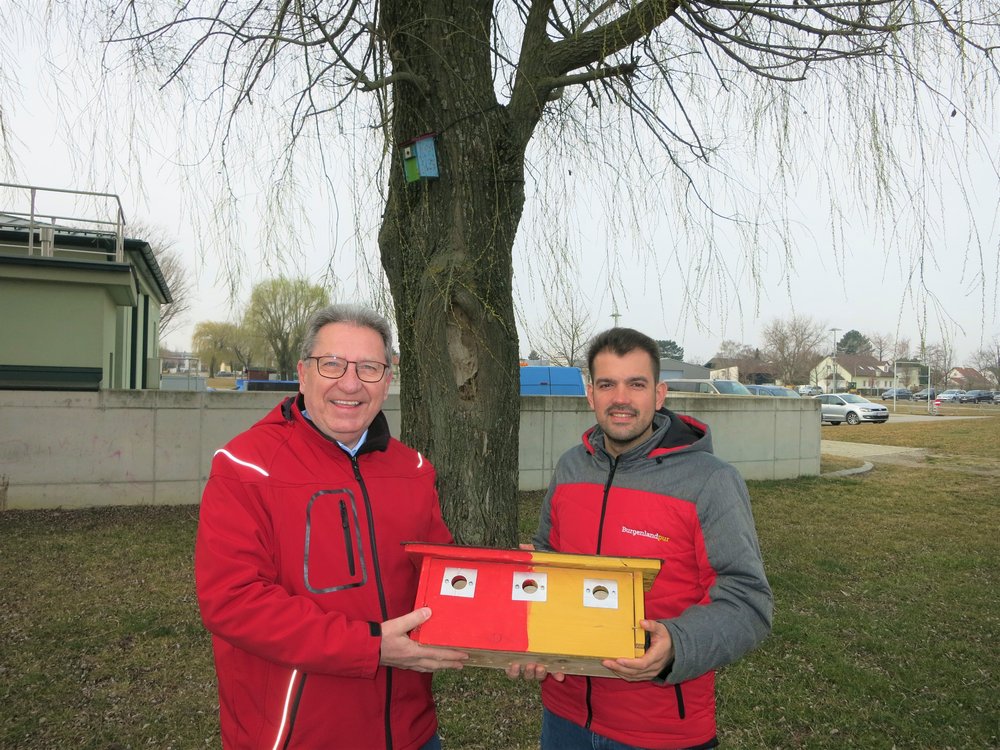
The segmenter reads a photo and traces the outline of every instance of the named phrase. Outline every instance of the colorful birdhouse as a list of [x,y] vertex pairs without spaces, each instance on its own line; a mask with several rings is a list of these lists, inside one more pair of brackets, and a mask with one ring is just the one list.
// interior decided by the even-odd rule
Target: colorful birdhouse
[[434,133],[427,133],[399,145],[406,182],[411,183],[423,179],[437,178],[439,175],[436,154]]
[[513,662],[544,664],[550,672],[611,677],[616,676],[600,664],[603,659],[636,658],[645,653],[646,635],[638,623],[644,616],[644,594],[652,585],[662,563],[655,559],[596,556],[561,553],[412,543],[405,545],[407,552],[420,559],[421,571],[415,607],[428,606],[433,610],[431,618],[410,634],[418,643],[459,649],[470,653],[469,665],[503,668]]

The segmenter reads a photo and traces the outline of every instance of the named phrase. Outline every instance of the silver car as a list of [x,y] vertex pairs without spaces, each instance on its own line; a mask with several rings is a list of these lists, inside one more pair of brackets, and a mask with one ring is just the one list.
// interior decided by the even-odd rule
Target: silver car
[[889,417],[889,411],[884,405],[873,403],[862,397],[851,393],[833,393],[814,397],[821,402],[821,422],[828,422],[832,425],[837,425],[845,421],[852,426],[864,422],[885,423]]
[[950,389],[943,392],[937,396],[937,400],[943,401],[960,402],[961,398],[965,393],[965,391],[960,389]]

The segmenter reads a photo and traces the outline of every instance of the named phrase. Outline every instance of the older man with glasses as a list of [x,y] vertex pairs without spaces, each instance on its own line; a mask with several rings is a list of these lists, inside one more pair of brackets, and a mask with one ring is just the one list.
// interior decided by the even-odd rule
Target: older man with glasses
[[406,635],[432,615],[427,607],[412,611],[419,572],[401,548],[404,541],[451,542],[451,535],[441,518],[433,468],[423,456],[391,437],[382,409],[391,381],[391,332],[387,321],[367,308],[337,304],[317,311],[309,321],[298,365],[300,393],[276,406],[266,417],[216,452],[202,502],[195,556],[196,585],[203,621],[212,633],[219,687],[222,740],[225,748],[391,748],[395,750],[432,750],[440,747],[430,681],[432,671],[462,666],[466,653],[418,645]]

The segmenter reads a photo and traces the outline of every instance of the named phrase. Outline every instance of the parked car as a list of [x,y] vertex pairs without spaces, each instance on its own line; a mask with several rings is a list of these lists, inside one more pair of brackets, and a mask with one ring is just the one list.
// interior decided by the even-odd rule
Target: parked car
[[721,379],[667,379],[663,381],[669,386],[667,391],[723,395],[751,395],[747,388],[737,381]]
[[746,387],[749,392],[754,395],[774,397],[784,397],[801,398],[800,394],[796,391],[784,387],[771,384],[762,384],[758,385],[747,385]]
[[823,392],[822,388],[817,385],[799,385],[796,391],[802,396],[814,396],[822,394]]
[[916,392],[913,396],[914,400],[923,400],[934,399],[936,396],[936,390],[933,388],[926,388]]
[[907,388],[891,388],[881,393],[881,400],[913,400],[913,395]]
[[965,391],[960,389],[950,389],[943,392],[935,398],[941,401],[960,402],[961,398]]
[[975,389],[965,392],[960,398],[960,402],[965,403],[992,403],[994,399],[994,392],[989,390]]
[[864,422],[885,423],[889,417],[889,411],[884,405],[876,404],[856,394],[848,393],[836,393],[834,394],[825,394],[814,397],[821,402],[821,422],[828,422],[832,425],[837,425],[845,421],[852,426]]
[[1000,391],[996,391],[993,395],[993,403],[996,404],[1000,404]]

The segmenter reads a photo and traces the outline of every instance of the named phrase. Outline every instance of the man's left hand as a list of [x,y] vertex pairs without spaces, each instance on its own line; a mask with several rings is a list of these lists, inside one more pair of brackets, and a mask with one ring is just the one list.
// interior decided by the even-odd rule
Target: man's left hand
[[607,668],[623,679],[630,681],[639,681],[650,680],[659,675],[674,656],[674,650],[671,637],[664,625],[657,620],[640,620],[640,625],[646,632],[650,633],[650,645],[645,654],[639,658],[623,658],[602,661],[603,666]]

